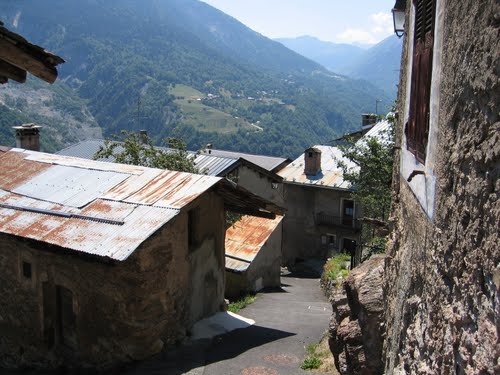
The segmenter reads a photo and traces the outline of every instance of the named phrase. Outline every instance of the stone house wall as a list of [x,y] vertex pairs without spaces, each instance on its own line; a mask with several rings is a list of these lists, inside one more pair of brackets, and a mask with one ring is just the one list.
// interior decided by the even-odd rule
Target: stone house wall
[[[316,223],[318,213],[323,213],[338,218],[342,216],[341,207],[343,198],[352,200],[350,192],[344,191],[285,183],[286,214],[283,221],[283,256],[282,263],[286,265],[293,264],[297,258],[322,257],[329,256],[332,251],[337,252],[341,251],[344,237],[359,242],[359,233],[353,228],[340,225],[320,225]],[[334,246],[322,242],[322,236],[330,234],[336,236]],[[355,206],[355,218],[358,217],[358,208]]]
[[263,173],[260,173],[254,169],[250,168],[244,164],[242,164],[237,168],[238,180],[237,179],[238,185],[265,199],[270,201],[281,207],[285,206],[284,205],[283,183],[275,181]]
[[[434,95],[431,106],[431,133],[436,137],[433,148],[434,199],[424,208],[413,185],[401,173],[401,150],[396,155],[392,217],[394,228],[387,252],[389,256],[386,264],[385,295],[387,306],[385,319],[386,337],[384,346],[385,370],[386,374],[401,373],[433,374],[437,373],[476,374],[499,373],[500,260],[499,235],[500,202],[498,198],[500,165],[500,127],[498,107],[499,103],[500,5],[495,0],[481,1],[470,0],[452,1],[438,0],[438,19],[436,33],[440,63],[433,72],[435,76]],[[399,94],[399,122],[397,126],[397,145],[403,145],[405,114],[408,103],[408,61],[411,48],[406,40],[403,52],[402,71]],[[407,1],[408,10],[412,1]]]
[[[0,234],[0,293],[2,297],[0,308],[0,365],[8,367],[30,366],[41,367],[54,367],[62,364],[73,366],[107,367],[119,363],[144,358],[171,346],[183,339],[196,319],[220,310],[223,304],[224,266],[224,217],[221,198],[210,192],[195,200],[190,206],[199,206],[200,210],[213,212],[211,216],[202,216],[198,234],[199,248],[188,251],[187,212],[183,211],[149,238],[126,260],[120,263],[109,262],[42,243]],[[194,303],[193,292],[198,286],[200,279],[206,282],[209,293]],[[23,268],[25,262],[31,264],[31,278],[26,277],[27,270]],[[64,300],[60,295],[69,291],[73,297]],[[64,322],[73,327],[68,329]]]

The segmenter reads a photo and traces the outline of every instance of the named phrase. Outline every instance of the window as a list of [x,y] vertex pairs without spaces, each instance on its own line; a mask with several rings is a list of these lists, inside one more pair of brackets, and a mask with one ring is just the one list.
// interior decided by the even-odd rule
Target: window
[[430,102],[430,92],[432,73],[432,63],[434,39],[434,31],[436,0],[413,0],[415,7],[415,21],[413,39],[413,57],[411,79],[410,107],[409,118],[405,131],[408,150],[413,153],[418,161],[424,164],[425,162],[429,128]]
[[22,272],[24,277],[28,279],[31,279],[32,275],[32,270],[31,263],[24,261],[22,263]]

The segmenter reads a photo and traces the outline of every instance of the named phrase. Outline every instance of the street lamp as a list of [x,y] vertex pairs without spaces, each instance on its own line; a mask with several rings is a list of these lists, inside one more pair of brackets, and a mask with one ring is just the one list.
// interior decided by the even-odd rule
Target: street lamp
[[406,0],[396,0],[396,2],[393,9],[392,10],[394,27],[394,31],[396,35],[400,38],[405,34],[405,28],[404,30],[405,22],[405,16]]

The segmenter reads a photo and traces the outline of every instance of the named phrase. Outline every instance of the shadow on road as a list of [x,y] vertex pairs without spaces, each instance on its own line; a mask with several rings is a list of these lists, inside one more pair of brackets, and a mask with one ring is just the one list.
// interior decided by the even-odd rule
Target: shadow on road
[[244,329],[239,329],[215,338],[212,340],[200,340],[167,353],[161,354],[151,359],[121,369],[120,372],[107,372],[106,375],[124,374],[129,375],[148,375],[152,374],[173,375],[180,375],[193,371],[189,374],[202,374],[202,371],[198,372],[195,369],[199,367],[237,357],[241,354],[253,348],[278,340],[295,335],[294,333],[286,332],[259,326],[252,326]]

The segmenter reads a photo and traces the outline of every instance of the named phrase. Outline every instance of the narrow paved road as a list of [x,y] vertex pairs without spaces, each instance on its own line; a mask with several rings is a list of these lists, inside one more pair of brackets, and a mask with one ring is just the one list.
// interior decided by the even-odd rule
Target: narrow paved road
[[142,363],[121,373],[132,375],[160,374],[165,375],[281,375],[312,374],[299,368],[305,356],[305,345],[319,341],[327,328],[332,308],[321,292],[318,278],[309,278],[313,275],[301,271],[296,274],[282,275],[282,290],[259,294],[257,300],[238,314],[256,321],[255,326],[237,330],[216,338],[211,343],[207,340],[194,343],[178,351]]

